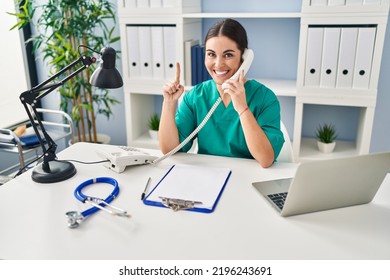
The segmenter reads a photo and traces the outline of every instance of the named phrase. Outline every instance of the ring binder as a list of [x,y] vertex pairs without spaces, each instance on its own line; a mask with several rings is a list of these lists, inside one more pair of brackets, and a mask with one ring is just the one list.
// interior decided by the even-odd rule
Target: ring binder
[[191,209],[195,207],[195,204],[202,204],[202,202],[179,199],[163,197],[158,197],[162,199],[162,204],[167,207],[171,209],[176,212],[177,211],[182,210]]

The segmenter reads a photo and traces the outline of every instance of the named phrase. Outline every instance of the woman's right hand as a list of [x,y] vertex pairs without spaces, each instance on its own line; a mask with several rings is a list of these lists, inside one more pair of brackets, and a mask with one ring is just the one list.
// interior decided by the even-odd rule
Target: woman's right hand
[[176,76],[174,81],[166,83],[163,87],[163,91],[164,101],[177,101],[180,97],[184,91],[184,86],[180,84],[180,64],[176,62]]
[[184,86],[180,85],[180,65],[178,62],[176,65],[176,76],[174,81],[166,83],[163,87],[163,92],[164,100],[162,105],[162,109],[160,121],[159,132],[159,143],[161,151],[165,154],[169,152],[179,144],[179,136],[178,131],[175,120],[175,116],[177,104],[177,101],[180,97],[184,91]]

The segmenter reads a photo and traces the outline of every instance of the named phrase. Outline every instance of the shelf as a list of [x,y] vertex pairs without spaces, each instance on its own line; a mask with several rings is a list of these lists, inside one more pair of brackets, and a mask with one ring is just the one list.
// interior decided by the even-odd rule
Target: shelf
[[297,95],[296,80],[289,80],[269,79],[256,79],[256,80],[269,88],[278,96],[294,97]]
[[146,80],[139,80],[132,82],[128,82],[126,86],[126,92],[128,92],[140,94],[145,94],[162,95],[162,91],[163,85],[167,82],[165,81],[159,81],[148,79],[149,80],[144,79]]
[[299,18],[301,17],[301,13],[284,12],[260,12],[256,13],[195,13],[183,14],[183,18],[200,18],[198,19],[205,18],[249,18],[253,19],[260,18]]
[[376,103],[376,96],[366,96],[352,95],[342,94],[338,95],[333,93],[329,90],[327,94],[316,93],[308,94],[300,93],[300,92],[296,95],[297,99],[297,102],[305,104],[320,104],[318,105],[324,104],[336,106],[342,106],[365,107],[375,107]]
[[345,157],[358,155],[358,152],[356,148],[356,144],[351,141],[336,141],[335,150],[331,153],[323,153],[318,150],[317,144],[317,140],[313,138],[302,138],[300,152],[299,157],[300,161],[319,160],[323,159],[327,159],[339,157]]

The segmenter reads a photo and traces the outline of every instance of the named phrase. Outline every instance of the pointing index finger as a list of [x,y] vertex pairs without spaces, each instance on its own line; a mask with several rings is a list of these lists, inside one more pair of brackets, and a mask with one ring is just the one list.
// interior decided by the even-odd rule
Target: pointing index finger
[[176,74],[175,81],[178,85],[180,82],[180,63],[177,62],[176,65]]

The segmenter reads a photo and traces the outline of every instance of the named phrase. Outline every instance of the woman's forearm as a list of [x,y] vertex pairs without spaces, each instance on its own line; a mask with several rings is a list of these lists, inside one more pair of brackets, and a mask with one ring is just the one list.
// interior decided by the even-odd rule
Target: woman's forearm
[[257,122],[250,110],[247,110],[239,116],[245,137],[246,142],[249,150],[252,156],[258,161],[261,166],[265,168],[271,166],[274,161],[274,153],[273,148],[268,138],[262,129]]
[[174,148],[180,143],[179,139],[178,130],[175,122],[176,102],[170,102],[164,101],[163,103],[159,129],[159,143],[161,151],[165,154],[172,150]]

